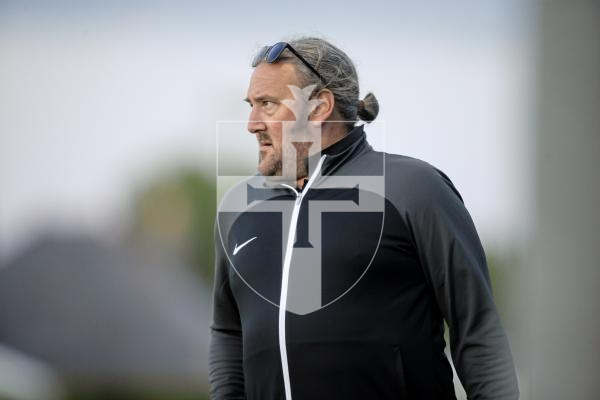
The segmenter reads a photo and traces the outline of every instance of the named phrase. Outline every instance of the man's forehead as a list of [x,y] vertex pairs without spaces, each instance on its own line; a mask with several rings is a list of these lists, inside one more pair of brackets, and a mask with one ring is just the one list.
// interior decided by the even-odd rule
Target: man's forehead
[[294,66],[288,63],[274,63],[276,64],[261,63],[255,68],[251,77],[247,95],[249,99],[267,96],[276,96],[282,98],[292,97],[291,92],[287,85],[298,85],[298,80]]

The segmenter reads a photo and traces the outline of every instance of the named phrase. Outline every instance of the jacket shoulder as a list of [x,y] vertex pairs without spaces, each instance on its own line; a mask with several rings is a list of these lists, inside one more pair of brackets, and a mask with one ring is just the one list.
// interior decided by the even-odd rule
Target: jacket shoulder
[[385,158],[385,170],[386,192],[389,199],[406,205],[423,204],[442,199],[448,196],[457,198],[462,204],[463,200],[462,197],[447,174],[437,167],[426,161],[413,157],[397,154],[383,153]]

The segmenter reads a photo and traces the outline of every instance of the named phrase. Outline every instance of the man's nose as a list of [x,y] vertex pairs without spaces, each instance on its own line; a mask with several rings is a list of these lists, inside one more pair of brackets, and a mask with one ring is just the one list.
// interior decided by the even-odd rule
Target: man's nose
[[252,134],[256,134],[258,132],[262,131],[266,131],[267,127],[265,122],[260,120],[260,116],[255,115],[254,110],[250,113],[249,120],[247,126],[248,131]]

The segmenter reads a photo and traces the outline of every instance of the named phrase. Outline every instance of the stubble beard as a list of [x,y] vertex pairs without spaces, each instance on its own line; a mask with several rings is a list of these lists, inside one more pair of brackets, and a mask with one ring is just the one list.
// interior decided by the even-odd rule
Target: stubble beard
[[[258,155],[259,161],[257,171],[262,175],[274,180],[290,181],[295,182],[298,178],[306,175],[306,170],[304,162],[304,157],[306,157],[305,151],[300,151],[296,154],[296,149],[291,147],[284,156],[282,147],[272,145],[271,150],[261,151],[260,149]],[[283,176],[284,167],[284,163],[288,163],[285,169],[287,171],[292,171],[292,173],[287,172],[289,176]]]
[[270,151],[265,151],[259,150],[258,155],[259,160],[257,170],[261,175],[269,177],[273,177],[281,174],[282,169],[282,165],[281,154],[277,155],[277,151],[272,147]]

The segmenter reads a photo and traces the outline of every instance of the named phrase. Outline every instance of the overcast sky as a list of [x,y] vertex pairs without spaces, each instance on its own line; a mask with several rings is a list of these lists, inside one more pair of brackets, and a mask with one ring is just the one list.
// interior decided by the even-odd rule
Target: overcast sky
[[[242,102],[251,70],[248,63],[258,46],[301,34],[322,36],[346,51],[358,66],[362,95],[373,90],[382,107],[373,131],[385,126],[386,151],[422,158],[446,172],[462,194],[487,247],[511,246],[523,233],[524,213],[529,203],[529,166],[533,69],[531,22],[525,2],[499,0],[460,2],[373,2],[322,4],[318,2],[237,3],[221,2],[150,2],[0,1],[0,257],[14,251],[42,227],[55,226],[106,234],[127,211],[135,187],[163,169],[185,162],[214,171],[217,120],[242,120],[248,117],[248,106]],[[242,128],[238,134],[219,144],[235,147],[249,160],[256,156],[255,147],[243,145],[251,138]]]

